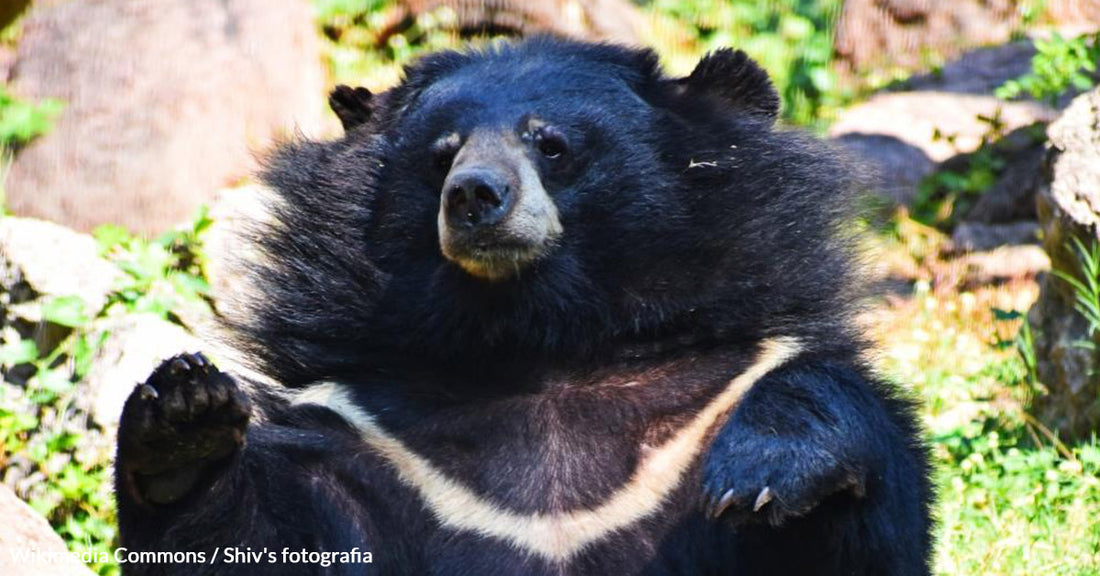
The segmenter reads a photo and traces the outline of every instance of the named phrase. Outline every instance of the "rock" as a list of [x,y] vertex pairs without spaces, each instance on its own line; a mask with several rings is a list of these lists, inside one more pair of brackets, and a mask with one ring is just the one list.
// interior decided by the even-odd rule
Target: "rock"
[[117,426],[123,405],[135,385],[145,381],[161,361],[180,353],[186,352],[207,351],[202,343],[181,327],[151,314],[129,314],[114,318],[110,318],[94,328],[108,332],[108,336],[98,351],[89,372],[85,377],[89,398],[90,412],[94,420],[106,429]]
[[[85,315],[93,315],[102,308],[121,273],[114,265],[100,258],[95,239],[50,222],[4,216],[0,221],[0,326],[9,332],[7,338],[32,338],[41,354],[50,351],[71,332],[71,328],[43,321],[42,306],[54,297],[76,296],[83,302]],[[11,381],[20,382],[31,374],[24,369],[14,369],[5,374]]]
[[945,64],[934,72],[915,75],[905,80],[903,84],[907,90],[918,91],[932,91],[971,94],[990,95],[1005,82],[1019,77],[1030,72],[1032,57],[1037,53],[1032,40],[1020,40],[1000,45],[979,48],[966,52],[959,57]]
[[109,221],[151,235],[192,217],[198,205],[211,200],[218,189],[248,174],[254,167],[252,152],[293,129],[316,132],[323,110],[323,88],[316,36],[308,3],[297,0],[98,0],[92,1],[35,3],[26,19],[13,73],[15,93],[27,99],[59,98],[66,106],[50,133],[30,143],[17,154],[5,184],[8,206],[14,213],[53,220],[84,231]]
[[0,46],[0,83],[6,84],[9,80],[11,71],[14,66],[16,55],[15,50],[5,46]]
[[[1100,336],[1091,333],[1085,318],[1075,308],[1073,288],[1066,282],[1052,274],[1046,276],[1041,283],[1039,299],[1028,315],[1034,335],[1038,377],[1048,392],[1035,398],[1031,410],[1042,421],[1062,434],[1063,439],[1086,438],[1100,427],[1100,357],[1096,351],[1087,347],[1087,343],[1100,344]],[[1081,276],[1081,268],[1070,239],[1077,238],[1088,246],[1100,240],[1100,88],[1075,99],[1061,118],[1049,127],[1050,150],[1047,160],[1049,171],[1038,195],[1038,212],[1043,234],[1043,247],[1050,256],[1053,269]]]
[[0,290],[9,297],[8,304],[21,304],[41,295],[58,296],[78,296],[84,301],[89,311],[97,311],[103,307],[112,288],[121,274],[117,267],[100,257],[98,245],[93,238],[53,223],[39,220],[4,216],[0,221]]
[[911,205],[916,196],[918,184],[934,170],[935,165],[921,149],[891,135],[851,132],[838,135],[834,141],[870,171],[871,184],[877,192],[881,194],[894,205]]
[[[848,72],[859,72],[878,67],[899,68],[910,71],[926,68],[937,60],[947,60],[964,51],[975,47],[1006,42],[1020,30],[1026,0],[845,0],[837,26],[834,47],[841,65]],[[1044,24],[1052,25],[1062,31],[1064,36],[1094,30],[1100,23],[1100,4],[1094,0],[1047,0],[1042,3]],[[970,81],[981,81],[988,71],[998,71],[997,65],[983,67],[980,63],[972,68],[978,73]],[[986,60],[986,65],[999,63]]]
[[1005,42],[1017,26],[1019,17],[1013,0],[961,0],[943,1],[913,0],[845,0],[836,31],[835,49],[841,63],[851,71],[859,71],[885,64],[910,70],[925,66],[930,52],[949,58],[963,49],[980,45]]
[[484,0],[403,0],[413,16],[436,13],[442,8],[452,10],[456,20],[454,27],[461,31],[492,31],[524,35],[547,33],[590,41],[610,41],[623,44],[638,44],[638,31],[645,20],[629,0],[497,0],[489,3]]
[[978,286],[1001,283],[1019,279],[1034,278],[1050,269],[1050,259],[1039,246],[1023,245],[1021,246],[1002,246],[990,251],[966,254],[956,262],[962,270],[962,281],[959,288],[963,290]]
[[[53,531],[48,522],[22,501],[7,487],[0,483],[0,518],[5,519],[0,526],[0,574],[46,576],[92,576],[93,572],[71,555],[62,539]],[[30,557],[20,557],[21,554],[30,554]]]
[[1034,102],[1005,102],[990,96],[936,92],[905,92],[901,93],[882,93],[844,111],[830,129],[830,135],[835,138],[848,134],[881,135],[892,136],[920,150],[933,161],[940,162],[962,152],[972,152],[980,146],[990,129],[989,123],[981,120],[979,116],[990,118],[998,117],[1005,130],[1013,130],[1040,122],[1049,122],[1057,117],[1057,111]]
[[979,252],[991,250],[1003,246],[1027,244],[1036,244],[1038,240],[1039,226],[1036,221],[1021,221],[1005,224],[988,224],[977,222],[963,222],[956,227],[952,235],[953,250],[960,252]]
[[[1020,220],[1032,220],[1036,219],[1035,196],[1041,184],[1042,168],[1046,152],[1044,138],[1035,136],[1038,125],[1021,128],[992,143],[990,147],[991,153],[1005,164],[996,180],[962,217],[967,221],[990,224],[1014,222]],[[956,157],[942,164],[946,168],[953,168]],[[964,169],[955,171],[962,173]]]
[[[920,91],[916,92],[881,93],[842,112],[828,133],[834,140],[878,175],[879,190],[885,197],[898,204],[909,204],[915,199],[919,182],[935,169],[937,164],[977,150],[988,137],[991,125],[978,117],[997,118],[1005,131],[1023,130],[1039,123],[1048,122],[1058,116],[1055,110],[1034,102],[1004,102],[992,96]],[[1010,188],[1021,181],[1006,181],[1005,186]],[[998,211],[1001,206],[991,206],[981,210]],[[1037,162],[1040,152],[1034,152],[1032,163]]]

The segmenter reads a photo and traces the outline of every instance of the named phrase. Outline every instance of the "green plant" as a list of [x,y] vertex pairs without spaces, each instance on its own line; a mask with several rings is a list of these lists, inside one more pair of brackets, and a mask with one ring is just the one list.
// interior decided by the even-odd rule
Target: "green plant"
[[[187,228],[165,234],[149,242],[117,227],[103,227],[95,232],[103,255],[124,271],[119,282],[101,309],[91,309],[80,297],[60,295],[41,301],[42,324],[60,327],[69,333],[51,350],[40,350],[35,340],[10,330],[2,333],[0,364],[5,372],[5,381],[0,382],[0,471],[6,480],[18,476],[26,480],[15,484],[22,497],[47,518],[73,551],[87,554],[100,575],[115,575],[119,569],[110,559],[116,536],[114,504],[110,479],[111,447],[108,434],[91,420],[82,381],[108,334],[98,319],[133,313],[151,313],[178,322],[177,313],[188,307],[206,307],[207,283],[203,276],[202,236],[211,224],[204,207]],[[19,377],[26,378],[20,386],[11,382]]]
[[1092,75],[1097,72],[1097,64],[1100,60],[1100,32],[1067,39],[1056,33],[1049,40],[1036,40],[1035,44],[1037,52],[1032,59],[1030,72],[1018,78],[1008,81],[997,89],[996,94],[999,98],[1007,99],[1017,97],[1025,93],[1038,100],[1044,100],[1053,105],[1061,95],[1071,88],[1085,90],[1094,85],[1095,81]]
[[914,219],[929,225],[946,228],[953,226],[959,215],[964,214],[980,195],[989,189],[1006,166],[1005,160],[989,146],[984,145],[970,156],[964,170],[942,169],[927,176],[918,185],[918,193],[912,211]]
[[202,251],[200,237],[212,223],[204,206],[198,213],[188,228],[169,232],[149,241],[132,235],[121,227],[110,225],[101,226],[93,234],[99,243],[101,252],[119,266],[125,274],[123,281],[111,294],[105,310],[116,304],[123,306],[130,312],[144,312],[175,320],[174,312],[184,306],[196,307],[204,312],[209,311],[208,294],[210,288],[203,271],[204,256]]
[[[70,329],[70,333],[52,350],[39,350],[35,340],[6,332],[0,351],[0,362],[9,377],[15,370],[30,375],[21,387],[0,382],[0,470],[17,469],[18,475],[27,478],[22,495],[32,507],[48,519],[76,552],[108,552],[116,534],[109,478],[109,452],[104,431],[90,421],[81,403],[82,391],[77,384],[86,374],[99,347],[108,334],[91,326],[92,317],[83,300],[74,296],[61,296],[44,301],[41,307],[43,321]],[[108,565],[96,565],[101,574],[113,574],[118,571]]]
[[996,321],[1005,322],[1019,321],[1020,325],[1015,337],[1011,339],[997,341],[997,347],[1011,347],[1015,349],[1026,370],[1026,384],[1028,384],[1029,397],[1025,404],[1030,401],[1030,395],[1040,386],[1037,371],[1037,359],[1034,344],[1034,339],[1025,313],[1015,310],[1006,310],[995,308],[991,310]]
[[[1089,337],[1094,339],[1100,330],[1100,244],[1094,240],[1087,246],[1080,238],[1074,237],[1070,240],[1072,245],[1067,244],[1066,249],[1071,251],[1076,257],[1081,273],[1079,278],[1068,271],[1054,269],[1052,273],[1067,283],[1073,289],[1075,301],[1075,309],[1084,317],[1088,324]],[[1096,344],[1094,340],[1084,340],[1077,344],[1083,347],[1096,349]]]
[[655,0],[646,6],[649,10],[692,25],[701,52],[727,46],[743,49],[768,71],[783,100],[783,113],[785,118],[795,123],[820,128],[846,97],[839,92],[833,67],[832,31],[841,3],[836,0],[775,0],[767,3],[748,0]]
[[31,103],[20,100],[11,95],[6,86],[0,85],[0,148],[9,147],[26,143],[38,136],[48,132],[52,125],[53,120],[61,113],[63,106],[60,101],[51,99],[43,100],[37,103]]

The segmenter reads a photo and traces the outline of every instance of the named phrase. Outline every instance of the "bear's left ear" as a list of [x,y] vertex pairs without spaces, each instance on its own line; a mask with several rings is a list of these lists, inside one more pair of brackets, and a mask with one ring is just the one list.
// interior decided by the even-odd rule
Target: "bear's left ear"
[[678,82],[688,94],[705,94],[719,99],[734,107],[749,113],[773,119],[777,117],[780,105],[780,99],[766,72],[742,51],[725,48],[707,54],[688,77],[681,78]]
[[329,94],[329,104],[339,119],[346,133],[366,123],[371,117],[373,110],[373,94],[367,89],[363,87],[354,88],[344,85],[339,85]]

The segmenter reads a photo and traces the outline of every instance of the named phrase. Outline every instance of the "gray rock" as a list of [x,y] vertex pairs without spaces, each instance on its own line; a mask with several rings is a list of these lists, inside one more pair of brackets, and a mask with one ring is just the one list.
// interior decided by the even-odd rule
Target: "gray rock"
[[[1041,284],[1040,297],[1028,315],[1035,337],[1038,377],[1048,392],[1034,399],[1032,410],[1037,417],[1068,439],[1084,438],[1100,429],[1100,354],[1082,344],[1100,344],[1100,338],[1090,333],[1086,321],[1074,306],[1074,292],[1069,284],[1053,275],[1047,275]],[[1050,170],[1038,196],[1038,211],[1043,233],[1043,246],[1051,258],[1053,269],[1080,275],[1080,269],[1070,238],[1077,238],[1089,244],[1100,240],[1100,93],[1098,89],[1075,99],[1060,119],[1051,125],[1048,131],[1051,146],[1047,163]]]
[[934,170],[935,165],[921,149],[905,142],[894,136],[882,134],[867,134],[856,132],[851,132],[838,135],[834,141],[869,171],[870,182],[874,189],[895,205],[910,205],[915,200],[918,184]]
[[11,298],[10,304],[20,304],[40,295],[63,296],[74,295],[80,297],[92,312],[102,308],[114,284],[121,274],[117,267],[100,257],[97,243],[93,238],[53,223],[39,220],[4,216],[0,221],[0,289]]
[[[110,292],[121,274],[116,266],[100,258],[96,242],[90,237],[50,222],[4,216],[0,221],[0,327],[16,332],[8,337],[30,338],[34,340],[40,352],[44,353],[51,350],[71,332],[69,328],[44,321],[41,306],[53,297],[76,296],[84,302],[86,314],[94,314],[104,306]],[[14,381],[21,381],[20,371],[8,372],[8,377]]]
[[992,96],[917,91],[900,93],[880,93],[862,103],[845,110],[830,129],[830,136],[837,137],[853,133],[892,136],[920,150],[933,161],[941,162],[957,154],[977,150],[989,132],[989,124],[980,120],[979,116],[990,118],[998,115],[1006,130],[1010,131],[1039,122],[1050,122],[1058,116],[1057,111],[1035,102],[1004,102]]
[[[53,530],[48,522],[22,501],[7,487],[0,483],[0,517],[3,521],[0,525],[0,574],[46,576],[92,576],[93,572],[69,554],[65,543]],[[30,558],[16,556],[25,553],[31,553]]]
[[280,136],[300,129],[307,133],[317,131],[323,109],[323,87],[316,35],[308,3],[297,0],[96,0],[92,1],[35,3],[26,19],[13,74],[16,93],[29,99],[58,98],[66,106],[50,133],[34,141],[17,154],[5,184],[8,206],[15,214],[53,220],[83,231],[107,222],[154,234],[192,217],[198,206],[212,199],[218,189],[249,174],[254,167],[253,152]]
[[[1035,125],[1018,129],[989,145],[989,149],[995,157],[1004,162],[1005,166],[995,181],[962,216],[963,220],[979,223],[992,224],[1010,223],[1021,220],[1032,220],[1036,219],[1035,197],[1042,182],[1043,163],[1046,155],[1045,138],[1035,136],[1036,128],[1042,130],[1045,126]],[[943,163],[940,168],[966,173],[974,156],[969,154],[955,157]]]
[[932,91],[987,95],[992,94],[996,89],[1007,81],[1028,73],[1031,68],[1031,59],[1036,52],[1033,42],[1029,40],[1020,40],[996,46],[983,47],[966,52],[958,58],[947,63],[935,72],[916,75],[902,82],[907,90]]
[[1038,243],[1039,224],[1034,221],[1019,221],[1006,224],[987,224],[979,222],[963,222],[956,227],[952,235],[952,243],[954,251],[969,252],[978,252],[991,250],[1003,246],[1034,244]]
[[917,186],[922,178],[932,172],[937,164],[977,150],[988,137],[990,126],[978,117],[999,118],[1006,131],[1015,131],[1035,124],[1049,122],[1058,116],[1052,108],[1033,102],[1004,102],[992,96],[943,92],[918,91],[914,92],[882,93],[844,111],[830,129],[829,136],[877,174],[879,189],[883,196],[898,203],[907,204],[917,196]]

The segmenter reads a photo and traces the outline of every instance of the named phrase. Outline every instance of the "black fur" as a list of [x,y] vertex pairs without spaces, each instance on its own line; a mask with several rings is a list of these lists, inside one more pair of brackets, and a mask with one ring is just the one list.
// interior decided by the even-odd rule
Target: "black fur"
[[[686,80],[664,77],[651,52],[538,38],[485,51],[431,54],[406,70],[405,82],[375,99],[341,141],[289,143],[271,156],[263,179],[280,194],[273,225],[254,231],[265,258],[253,267],[258,296],[247,312],[229,320],[239,347],[289,393],[324,380],[343,383],[380,426],[476,494],[516,513],[549,513],[596,506],[630,478],[644,448],[664,441],[751,363],[765,337],[796,337],[807,347],[796,359],[760,380],[714,435],[710,449],[663,503],[662,511],[585,548],[565,564],[554,564],[487,537],[443,527],[383,458],[337,415],[318,407],[290,406],[279,390],[256,387],[251,396],[260,416],[247,426],[245,447],[234,452],[184,451],[196,473],[170,483],[122,447],[146,440],[146,449],[173,452],[196,432],[138,431],[125,414],[120,437],[118,489],[121,542],[131,549],[208,550],[221,546],[373,551],[374,565],[328,567],[331,573],[427,574],[927,574],[930,546],[928,469],[911,406],[865,368],[852,323],[851,240],[843,235],[856,182],[834,152],[818,141],[771,126],[779,103],[765,75],[739,51],[712,54]],[[565,230],[551,251],[512,278],[492,283],[469,276],[440,253],[436,219],[443,177],[430,152],[441,135],[487,127],[511,129],[533,113],[562,132],[570,143],[569,156],[553,163],[532,156]],[[125,566],[126,574],[254,573],[256,566]],[[154,472],[167,489],[152,503],[133,478]],[[303,566],[265,565],[262,573],[302,573]],[[149,400],[136,391],[126,413],[142,413]],[[754,512],[755,498],[766,485],[775,497]]]

